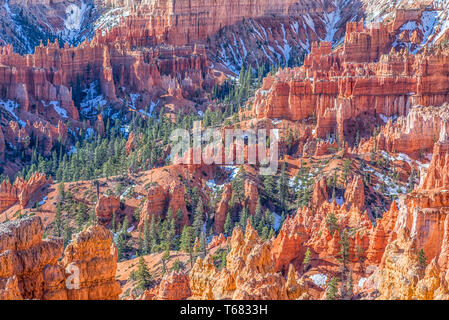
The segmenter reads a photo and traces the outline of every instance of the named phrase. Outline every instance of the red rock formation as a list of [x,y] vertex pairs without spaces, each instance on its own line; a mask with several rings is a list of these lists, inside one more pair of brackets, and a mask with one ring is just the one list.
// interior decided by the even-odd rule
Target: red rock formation
[[126,145],[126,150],[128,155],[133,151],[135,147],[134,142],[134,133],[131,132],[129,135]]
[[442,142],[437,142],[434,147],[432,160],[429,167],[425,178],[422,187],[427,190],[440,188],[447,189],[449,188],[449,141]]
[[214,225],[214,231],[217,235],[224,232],[224,226],[225,222],[228,212],[229,208],[229,204],[232,197],[232,185],[230,184],[226,184],[223,190],[221,199],[217,206],[217,208],[215,212]]
[[5,287],[0,289],[7,297],[15,299],[18,298],[31,299],[66,298],[64,284],[64,273],[62,269],[58,267],[57,263],[63,252],[63,243],[62,239],[48,239],[42,240],[44,228],[40,218],[36,217],[22,219],[17,222],[13,222],[5,223],[0,226],[0,281]]
[[51,178],[47,179],[46,175],[37,172],[32,175],[28,181],[26,181],[20,177],[18,177],[12,186],[9,182],[4,181],[0,186],[0,213],[6,209],[17,203],[20,203],[21,207],[25,208],[32,197],[40,191],[48,184],[51,184],[52,182]]
[[188,223],[189,220],[185,197],[186,192],[184,184],[178,182],[174,182],[169,185],[162,185],[158,184],[150,188],[148,192],[147,199],[145,203],[145,209],[140,219],[139,228],[143,227],[146,219],[151,221],[152,217],[156,217],[165,218],[170,208],[175,216],[180,209],[183,219],[179,221],[177,223],[178,230],[183,228],[181,227]]
[[164,276],[161,282],[157,288],[152,292],[153,296],[149,299],[149,295],[145,298],[149,300],[185,300],[191,296],[190,283],[189,276],[182,271],[177,272],[173,270],[173,272]]
[[315,137],[324,139],[331,134],[336,134],[353,144],[357,129],[367,132],[360,132],[361,136],[371,133],[377,115],[381,114],[386,117],[406,115],[411,105],[439,105],[448,100],[447,94],[449,87],[447,79],[448,53],[439,52],[411,55],[404,51],[388,53],[391,45],[391,36],[386,25],[381,24],[364,30],[360,24],[348,24],[344,46],[332,52],[329,43],[322,43],[321,46],[313,45],[310,55],[306,57],[304,66],[300,68],[280,70],[276,75],[267,77],[256,95],[253,105],[253,113],[259,118],[269,117],[296,121],[316,117]]
[[[17,221],[5,223],[0,226],[0,298],[7,299],[77,300],[82,299],[117,299],[120,292],[119,283],[115,281],[115,274],[117,263],[117,256],[112,243],[112,234],[102,227],[91,227],[74,237],[71,244],[65,250],[63,260],[59,261],[63,253],[63,238],[41,240],[45,229],[39,217],[35,216]],[[79,282],[76,280],[79,270]]]
[[363,178],[357,175],[355,176],[354,176],[352,180],[346,188],[344,196],[344,198],[349,206],[351,206],[351,205],[355,207],[361,211],[365,208],[365,192],[364,187]]
[[[231,250],[227,256],[227,260],[226,268],[220,271],[216,269],[213,263],[211,255],[206,256],[204,261],[199,258],[195,264],[190,274],[190,286],[193,299],[233,299],[237,300],[246,299],[254,300],[261,299],[288,299],[286,281],[280,274],[275,272],[274,265],[270,252],[270,243],[261,241],[256,232],[249,223],[243,236],[243,230],[239,226],[234,231],[230,242]],[[292,286],[296,285],[295,281],[290,281]]]
[[73,236],[72,243],[68,245],[64,252],[64,256],[61,262],[66,271],[71,264],[79,269],[79,289],[76,288],[67,290],[67,296],[68,300],[117,300],[121,291],[119,282],[115,280],[118,256],[117,251],[113,243],[111,232],[100,226],[92,226],[77,235]]
[[102,195],[98,200],[98,201],[95,208],[96,216],[101,224],[105,224],[106,225],[110,223],[113,217],[114,213],[118,212],[120,208],[120,198],[118,195],[117,197],[111,196],[106,196]]
[[329,197],[328,195],[327,186],[327,182],[325,178],[322,179],[317,181],[316,180],[313,190],[312,198],[311,202],[313,207],[319,207],[323,202],[327,202]]

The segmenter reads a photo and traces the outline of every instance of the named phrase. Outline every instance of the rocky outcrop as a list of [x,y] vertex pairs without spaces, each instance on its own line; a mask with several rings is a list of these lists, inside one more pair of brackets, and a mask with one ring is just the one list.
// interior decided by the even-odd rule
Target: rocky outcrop
[[448,100],[447,64],[448,58],[447,52],[424,53],[412,55],[403,50],[400,52],[390,51],[391,43],[391,35],[388,26],[380,24],[365,28],[359,23],[348,23],[344,46],[332,52],[330,43],[313,44],[310,52],[301,68],[279,70],[277,74],[265,78],[261,89],[257,91],[253,106],[253,114],[259,118],[286,119],[294,121],[316,118],[314,137],[323,139],[334,134],[352,144],[357,134],[361,137],[371,134],[376,123],[393,116],[406,116],[412,105],[437,106]]
[[157,288],[151,292],[151,299],[148,293],[146,297],[146,300],[185,300],[191,296],[190,283],[189,276],[182,271],[178,272],[174,271],[170,273],[165,274]]
[[115,213],[119,211],[121,203],[120,202],[120,197],[108,196],[103,195],[99,197],[99,198],[95,208],[96,217],[100,223],[106,225],[110,223]]
[[224,187],[221,198],[217,206],[217,208],[215,212],[214,223],[214,231],[216,234],[223,233],[224,231],[224,227],[229,208],[229,204],[231,200],[232,196],[232,185],[227,183]]
[[0,225],[0,282],[4,287],[0,288],[3,297],[15,299],[21,298],[26,299],[66,299],[66,294],[64,284],[64,270],[58,264],[58,260],[63,255],[63,239],[46,239],[42,240],[44,229],[41,219],[37,217],[23,219],[17,222],[10,222]]
[[24,180],[22,177],[18,177],[13,185],[8,181],[3,181],[0,187],[0,213],[18,202],[22,208],[25,208],[28,204],[29,201],[47,185],[52,183],[52,179],[50,178],[47,179],[46,175],[37,172],[32,175],[28,181]]
[[[65,250],[61,264],[65,270],[71,270],[76,275],[79,270],[79,288],[76,287],[67,289],[67,300],[117,300],[121,291],[119,282],[115,278],[118,258],[117,251],[113,242],[113,237],[110,231],[100,226],[91,226],[82,232],[73,236],[72,241]],[[72,284],[76,285],[76,281]]]
[[[190,285],[193,299],[233,299],[237,300],[244,299],[248,300],[271,299],[288,299],[286,281],[281,274],[275,272],[274,264],[270,252],[270,243],[262,241],[248,222],[244,235],[240,227],[235,228],[230,243],[231,249],[227,256],[226,263],[226,267],[220,271],[217,270],[213,263],[211,255],[206,256],[205,260],[198,258],[190,274]],[[296,297],[297,287],[296,279],[289,282],[293,285],[291,292],[292,297]]]
[[379,149],[397,153],[403,153],[421,161],[425,161],[427,154],[431,153],[435,142],[441,140],[440,136],[445,134],[449,129],[449,104],[444,104],[441,106],[432,106],[428,107],[418,106],[413,106],[405,117],[400,117],[393,122],[394,118],[388,120],[386,125],[381,130],[376,139]]
[[353,178],[346,188],[344,195],[344,199],[345,199],[348,206],[352,206],[351,205],[355,207],[361,211],[365,208],[365,192],[364,187],[363,178],[357,175],[353,177]]
[[427,171],[427,173],[423,182],[422,188],[429,190],[434,189],[449,189],[449,140],[444,140],[444,141],[436,143],[433,152],[432,160]]
[[418,253],[415,240],[410,237],[408,229],[404,227],[398,235],[398,239],[387,246],[382,261],[378,275],[372,275],[379,277],[378,282],[379,299],[386,300],[410,300],[414,299],[425,300],[431,300],[435,299],[448,300],[448,292],[446,280],[443,278],[435,259],[433,259],[427,267],[421,264],[418,257]]
[[7,299],[72,300],[87,299],[117,299],[120,292],[120,286],[115,280],[115,273],[117,260],[116,253],[111,252],[112,234],[102,227],[91,227],[74,237],[71,244],[66,248],[62,262],[60,259],[63,254],[64,246],[62,238],[52,238],[42,240],[44,229],[41,219],[36,216],[29,218],[25,218],[15,222],[10,222],[0,225],[0,299]]
[[145,202],[143,214],[140,216],[139,228],[143,226],[146,219],[150,221],[153,217],[158,218],[165,218],[168,210],[172,210],[173,214],[177,214],[180,210],[182,214],[182,219],[177,221],[177,227],[181,230],[184,225],[188,223],[189,220],[185,197],[186,191],[185,186],[180,183],[172,183],[169,185],[162,185],[158,184],[150,188]]

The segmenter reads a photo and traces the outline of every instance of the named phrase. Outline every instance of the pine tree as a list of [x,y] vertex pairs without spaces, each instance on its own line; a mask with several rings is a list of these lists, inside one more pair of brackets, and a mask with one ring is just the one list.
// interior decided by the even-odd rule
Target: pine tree
[[204,232],[201,232],[200,236],[199,237],[199,248],[198,248],[200,253],[202,254],[203,258],[207,255],[207,241],[206,236]]
[[62,236],[63,231],[62,212],[60,203],[57,204],[55,219],[55,236],[60,237]]
[[112,217],[112,232],[115,233],[116,231],[116,213],[114,210]]
[[423,249],[420,249],[418,253],[418,257],[419,263],[422,268],[425,268],[427,265],[427,260]]
[[333,212],[332,212],[330,213],[329,213],[326,219],[326,225],[329,232],[332,237],[334,233],[338,228],[337,218]]
[[170,258],[170,248],[168,243],[166,243],[165,246],[165,250],[163,256],[162,254],[162,258],[163,268],[162,273],[165,274],[167,270],[166,264],[167,264]]
[[121,234],[123,234],[123,236],[126,240],[129,236],[128,230],[129,228],[129,221],[128,216],[125,216],[124,222],[123,220],[122,230]]
[[326,290],[327,296],[327,300],[337,300],[338,298],[338,278],[333,277],[329,282]]
[[124,258],[125,244],[124,234],[123,233],[119,233],[119,234],[116,241],[116,246],[118,255],[118,259],[120,260]]
[[143,257],[140,257],[139,260],[137,272],[136,274],[137,278],[137,282],[138,286],[141,290],[145,290],[150,285],[152,278],[147,266]]
[[229,237],[230,236],[232,235],[233,227],[234,229],[233,223],[230,212],[228,212],[226,218],[224,226],[225,235]]
[[197,203],[197,206],[194,215],[193,227],[195,231],[195,236],[197,237],[199,236],[203,229],[204,221],[204,209],[202,199],[200,198]]
[[143,243],[142,232],[140,228],[138,235],[138,244],[137,255],[139,256],[143,255]]
[[144,222],[144,230],[143,243],[143,247],[142,251],[145,256],[151,252],[150,247],[150,231],[149,227],[148,218],[146,218]]
[[193,247],[195,239],[195,230],[193,227],[189,226],[184,226],[181,236],[181,241],[180,239],[181,244],[181,248],[184,252],[189,253],[190,257],[191,267],[193,267]]
[[354,293],[353,275],[353,272],[351,268],[348,279],[347,292],[346,298],[349,299],[351,299]]
[[244,206],[241,212],[240,217],[239,225],[240,225],[243,231],[246,230],[246,226],[248,217],[248,211],[246,207],[247,206]]
[[303,265],[304,265],[306,269],[310,263],[311,259],[311,253],[310,248],[307,248],[306,253],[305,251],[305,256],[303,261]]
[[347,268],[347,265],[349,261],[350,252],[349,251],[350,247],[348,230],[344,229],[341,233],[341,238],[339,242],[340,244],[340,249],[338,259],[342,264],[342,272],[345,272]]
[[286,208],[286,204],[288,193],[288,181],[286,173],[286,164],[284,161],[281,168],[281,172],[280,177],[278,181],[277,189],[282,208],[284,209]]
[[72,236],[73,231],[68,222],[65,223],[64,234],[64,247],[65,247],[70,243]]
[[158,238],[156,228],[156,223],[154,216],[152,216],[149,233],[150,244],[150,248],[152,253],[156,252],[158,242]]
[[275,183],[274,179],[272,175],[269,175],[264,178],[263,186],[264,184],[264,189],[267,194],[269,198],[274,198]]

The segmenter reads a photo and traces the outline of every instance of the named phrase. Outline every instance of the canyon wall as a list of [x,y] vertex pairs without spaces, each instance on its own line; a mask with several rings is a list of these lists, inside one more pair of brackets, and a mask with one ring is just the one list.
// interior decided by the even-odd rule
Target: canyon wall
[[[5,223],[0,226],[0,299],[24,299],[57,300],[117,299],[120,292],[119,283],[115,281],[115,273],[117,261],[117,256],[112,243],[112,233],[101,227],[91,227],[74,237],[71,244],[64,250],[63,238],[55,238],[43,239],[44,228],[40,218],[35,216],[25,218],[18,221]],[[79,281],[75,278],[79,275]]]

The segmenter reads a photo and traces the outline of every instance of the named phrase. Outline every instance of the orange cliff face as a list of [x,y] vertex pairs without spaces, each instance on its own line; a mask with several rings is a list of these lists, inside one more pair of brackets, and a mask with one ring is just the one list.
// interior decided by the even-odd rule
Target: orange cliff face
[[192,299],[225,299],[246,300],[269,299],[281,300],[296,299],[300,297],[307,298],[307,289],[298,278],[293,268],[289,270],[287,282],[281,274],[277,273],[270,252],[271,243],[262,241],[248,222],[244,235],[240,227],[235,228],[230,241],[230,250],[226,259],[226,267],[220,271],[214,266],[212,255],[207,255],[204,260],[198,258],[190,274],[190,288],[192,292]]
[[[317,4],[313,2],[298,3],[292,0],[272,0],[238,1],[235,0],[218,2],[212,1],[201,1],[197,0],[191,1],[183,0],[179,1],[169,0],[156,0],[147,5],[140,6],[137,10],[137,20],[132,17],[125,19],[125,24],[128,28],[139,25],[149,30],[148,35],[155,41],[159,43],[168,43],[174,45],[183,45],[200,40],[204,40],[208,37],[218,32],[222,28],[248,18],[266,17],[275,15],[278,16],[285,16],[295,14],[324,12],[327,8],[332,7],[332,3]],[[124,33],[126,28],[124,26],[119,32]],[[197,14],[200,10],[201,14]]]
[[144,298],[146,300],[185,300],[191,296],[190,283],[189,276],[182,271],[177,272],[173,271],[170,273],[165,274],[157,288],[152,288],[151,291],[146,290]]
[[[115,249],[112,244],[112,234],[102,227],[91,227],[77,235],[73,238],[72,242],[66,249],[62,260],[60,260],[64,250],[63,239],[59,238],[42,239],[44,230],[41,219],[37,216],[3,224],[0,230],[0,299],[41,299],[46,300],[117,299],[120,292],[119,283],[115,281],[115,275],[117,260]],[[73,277],[79,271],[79,281]]]
[[[370,278],[370,288],[364,288],[369,291],[376,287],[382,299],[447,299],[448,293],[447,285],[449,265],[449,252],[448,248],[449,230],[449,198],[447,174],[447,166],[448,140],[444,128],[439,140],[435,144],[432,160],[421,180],[421,185],[411,193],[400,198],[398,205],[385,214],[383,218],[378,221],[375,234],[385,235],[385,231],[389,231],[389,237],[382,236],[376,249],[378,253],[376,262],[380,262],[378,269]],[[427,261],[424,265],[417,255],[421,249]],[[409,281],[402,281],[405,274]],[[383,250],[381,261],[377,260]]]
[[316,118],[315,137],[325,138],[331,134],[337,134],[352,144],[357,134],[361,137],[371,133],[376,123],[382,124],[383,119],[394,116],[406,116],[413,105],[440,105],[448,99],[447,93],[449,88],[447,73],[449,64],[449,56],[447,52],[424,53],[415,55],[409,54],[405,51],[397,52],[390,52],[392,33],[387,26],[380,24],[364,29],[361,23],[348,23],[344,46],[332,51],[329,43],[314,44],[302,67],[298,68],[280,70],[276,75],[267,77],[264,81],[261,89],[257,91],[253,107],[253,114],[259,118],[277,118],[295,121]]
[[13,185],[8,181],[3,181],[0,187],[0,214],[5,210],[17,203],[20,204],[20,208],[25,208],[29,202],[41,189],[47,185],[52,183],[51,178],[47,179],[45,175],[38,172],[34,173],[28,181],[26,181],[22,178],[17,178]]

